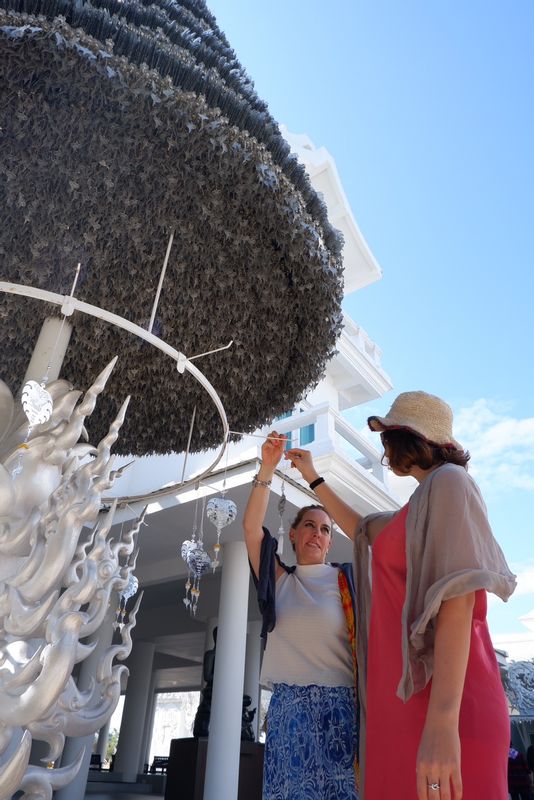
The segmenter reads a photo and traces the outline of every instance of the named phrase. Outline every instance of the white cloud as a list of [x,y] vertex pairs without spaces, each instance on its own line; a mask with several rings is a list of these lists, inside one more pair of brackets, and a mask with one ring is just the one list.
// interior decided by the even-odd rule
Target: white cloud
[[515,573],[517,577],[517,587],[514,593],[514,597],[530,595],[534,595],[534,567],[530,566],[519,568],[512,565],[511,568]]
[[456,411],[454,430],[456,438],[471,452],[472,458],[470,469],[473,475],[486,491],[498,492],[513,489],[534,491],[534,417],[524,418],[516,418],[506,409],[486,399],[479,399],[470,406]]

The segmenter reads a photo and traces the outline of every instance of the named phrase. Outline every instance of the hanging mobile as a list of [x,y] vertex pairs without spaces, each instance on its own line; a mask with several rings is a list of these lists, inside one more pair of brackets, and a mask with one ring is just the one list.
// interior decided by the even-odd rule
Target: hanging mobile
[[200,530],[197,537],[196,522],[197,506],[195,509],[195,521],[191,539],[183,542],[181,549],[181,555],[188,567],[189,574],[186,584],[186,594],[183,601],[186,606],[192,615],[196,615],[197,608],[200,595],[200,580],[203,574],[211,568],[212,562],[203,545],[203,519],[205,507],[205,499],[204,497],[201,517]]
[[222,528],[232,523],[237,518],[237,507],[235,503],[225,497],[226,491],[226,477],[228,466],[229,447],[227,439],[226,446],[226,461],[222,491],[221,496],[210,499],[207,504],[206,513],[209,521],[216,527],[217,535],[217,540],[213,547],[214,553],[214,558],[212,562],[213,573],[219,565],[220,539]]
[[186,540],[182,543],[181,550],[181,556],[187,565],[189,570],[187,580],[185,584],[185,595],[183,599],[183,602],[186,608],[190,608],[191,602],[190,591],[192,587],[192,582],[191,578],[193,577],[188,558],[190,552],[196,544],[197,534],[198,506],[199,501],[198,492],[198,484],[197,487],[197,496],[195,502],[194,520],[192,532],[190,540]]

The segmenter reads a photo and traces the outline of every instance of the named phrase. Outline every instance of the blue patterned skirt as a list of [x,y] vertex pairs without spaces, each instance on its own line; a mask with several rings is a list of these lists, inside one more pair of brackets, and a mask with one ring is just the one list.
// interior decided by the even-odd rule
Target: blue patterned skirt
[[347,687],[299,686],[276,683],[268,711],[263,787],[263,800],[357,800],[354,764],[358,743],[354,690]]

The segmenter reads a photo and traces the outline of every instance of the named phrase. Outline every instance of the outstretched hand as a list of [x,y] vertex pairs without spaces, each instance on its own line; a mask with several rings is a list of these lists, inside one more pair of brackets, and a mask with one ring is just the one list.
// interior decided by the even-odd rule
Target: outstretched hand
[[262,446],[261,451],[262,464],[267,468],[274,470],[280,461],[284,452],[284,449],[287,438],[284,434],[280,435],[275,431],[271,431]]
[[291,465],[297,469],[305,480],[309,483],[319,477],[314,466],[312,456],[310,451],[299,448],[293,448],[285,452],[285,457],[291,461]]

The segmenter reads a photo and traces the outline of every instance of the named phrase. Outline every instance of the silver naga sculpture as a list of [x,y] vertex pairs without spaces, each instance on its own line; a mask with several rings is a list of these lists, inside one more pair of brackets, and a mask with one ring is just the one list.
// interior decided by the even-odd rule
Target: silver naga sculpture
[[[53,402],[49,421],[29,428],[26,416],[6,385],[0,381],[0,800],[22,789],[24,798],[49,800],[54,790],[67,785],[76,775],[83,758],[83,750],[73,762],[53,769],[53,764],[61,755],[66,737],[86,737],[101,728],[113,712],[120,696],[121,674],[127,667],[113,664],[114,659],[124,660],[132,648],[130,633],[140,600],[120,629],[120,643],[106,648],[98,661],[93,686],[81,692],[72,671],[93,652],[100,627],[112,602],[125,591],[136,559],[136,538],[142,518],[116,543],[109,538],[115,507],[102,513],[102,495],[122,472],[113,468],[112,448],[124,419],[128,399],[97,448],[80,441],[86,434],[83,421],[91,414],[115,364],[113,360],[84,395],[64,380],[52,381],[46,388]],[[46,743],[48,767],[29,764],[32,740]]]

